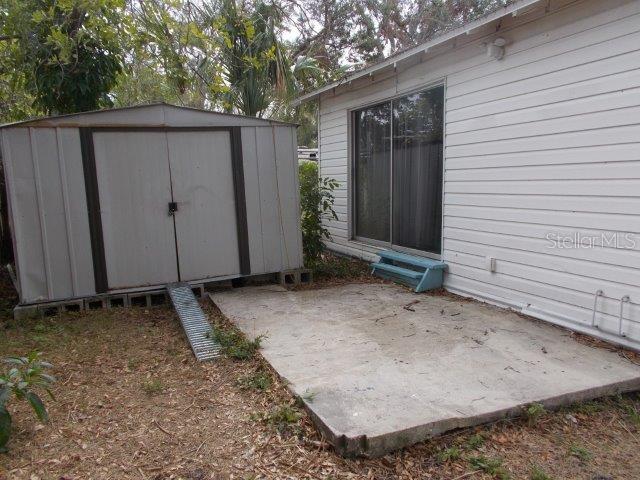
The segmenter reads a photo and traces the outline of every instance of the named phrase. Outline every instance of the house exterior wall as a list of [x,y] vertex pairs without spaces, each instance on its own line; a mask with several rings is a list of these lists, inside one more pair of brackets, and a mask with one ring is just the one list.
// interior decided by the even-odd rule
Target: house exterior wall
[[[320,96],[319,135],[321,175],[336,178],[341,184],[336,194],[337,221],[325,221],[331,236],[330,249],[372,260],[380,248],[352,241],[350,149],[351,110],[432,85],[445,84],[445,140],[442,259],[449,265],[444,284],[448,290],[521,310],[527,314],[639,349],[640,343],[640,1],[551,1],[547,9],[539,8],[526,14],[502,18],[497,34],[495,23],[424,54],[423,59],[343,86]],[[508,40],[503,60],[488,58],[481,43],[499,36]],[[595,248],[553,248],[553,240],[578,234],[595,244]],[[631,300],[623,304],[625,339],[617,335],[622,296]],[[591,328],[595,293],[600,289],[605,294],[597,300],[597,329]],[[496,257],[496,272],[488,271],[486,257]],[[618,248],[605,244],[618,233]]]
[[[10,126],[0,130],[0,142],[7,188],[10,225],[13,237],[16,268],[22,304],[75,298],[96,294],[79,129],[71,126],[48,126],[58,120],[48,119],[34,126]],[[295,126],[254,119],[222,115],[222,120],[237,120],[242,124],[241,132],[251,274],[271,273],[303,266],[300,225]],[[114,118],[115,111],[80,116],[76,120],[84,126],[121,124],[123,110]],[[134,109],[137,126],[153,125],[152,119],[162,106]],[[215,114],[196,115],[192,126],[223,126]],[[172,126],[185,126],[189,123],[170,106]]]

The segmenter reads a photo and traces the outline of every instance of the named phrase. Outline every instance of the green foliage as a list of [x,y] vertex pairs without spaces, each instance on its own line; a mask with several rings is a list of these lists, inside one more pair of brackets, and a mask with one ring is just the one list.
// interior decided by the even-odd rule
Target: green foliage
[[283,404],[275,407],[267,413],[260,413],[252,415],[252,419],[256,421],[261,421],[276,428],[276,430],[282,433],[291,429],[292,425],[297,424],[301,418],[301,413],[294,407],[288,404]]
[[569,454],[572,456],[577,458],[583,462],[589,461],[592,457],[592,453],[584,447],[574,444],[569,447]]
[[533,465],[531,469],[530,477],[530,480],[554,480],[550,476],[545,473],[539,466],[535,465]]
[[605,404],[600,401],[587,401],[585,402],[577,403],[569,409],[574,412],[587,415],[591,415],[605,410]]
[[326,252],[314,261],[308,262],[309,267],[313,269],[313,276],[316,281],[324,280],[349,279],[357,279],[364,276],[370,276],[370,268],[369,264],[361,260],[342,256]]
[[223,353],[236,360],[247,360],[253,357],[260,347],[262,340],[266,337],[262,335],[257,336],[254,340],[250,341],[240,332],[230,328],[224,329],[218,326],[214,326],[208,334],[208,336],[220,345]]
[[2,362],[10,368],[0,376],[0,451],[6,451],[6,445],[9,440],[12,420],[6,406],[12,396],[18,400],[24,400],[30,405],[39,420],[45,423],[48,419],[48,414],[43,402],[34,389],[43,389],[53,400],[53,395],[49,386],[55,381],[54,377],[46,373],[46,369],[50,368],[51,364],[40,359],[41,353],[33,352],[25,357],[7,357]]
[[455,461],[461,458],[462,452],[459,447],[453,446],[440,451],[437,455],[437,459],[438,463],[446,463],[451,461]]
[[329,231],[322,225],[322,219],[327,217],[337,220],[337,216],[333,208],[335,198],[333,192],[338,185],[337,181],[327,178],[319,179],[317,162],[302,162],[299,166],[300,200],[301,204],[301,222],[305,263],[311,267],[318,261],[324,249],[323,239],[330,239]]
[[261,391],[265,391],[269,389],[272,385],[272,379],[270,374],[262,371],[258,371],[248,375],[243,376],[238,379],[238,385],[242,388],[247,389],[251,389]]
[[631,404],[627,404],[624,408],[630,422],[637,426],[640,426],[640,414],[635,406]]
[[477,449],[482,446],[485,442],[485,437],[481,434],[473,434],[468,440],[466,446],[469,450],[473,450]]
[[529,405],[524,409],[524,414],[526,419],[529,426],[532,426],[536,424],[540,418],[546,414],[546,410],[544,406],[540,403],[533,403]]
[[162,392],[165,388],[162,382],[158,379],[149,379],[142,383],[142,389],[147,395],[151,396],[156,395]]
[[123,0],[97,0],[93,1],[73,0],[60,1],[50,0],[3,0],[1,9],[3,21],[0,33],[12,42],[8,52],[13,66],[13,81],[22,84],[33,100],[34,106],[49,114],[60,114],[98,109],[113,104],[109,95],[122,68],[123,53],[121,45],[119,28],[123,21],[122,17],[124,4]]
[[470,465],[474,468],[482,471],[496,479],[503,480],[508,480],[510,476],[506,469],[502,465],[502,459],[494,459],[483,456],[476,456],[469,459]]

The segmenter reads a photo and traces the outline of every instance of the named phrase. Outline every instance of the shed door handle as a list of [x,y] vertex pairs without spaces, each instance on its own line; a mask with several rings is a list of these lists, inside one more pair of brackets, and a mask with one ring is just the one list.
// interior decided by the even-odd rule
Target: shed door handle
[[177,202],[169,202],[168,205],[168,210],[169,216],[173,216],[178,210],[178,206]]

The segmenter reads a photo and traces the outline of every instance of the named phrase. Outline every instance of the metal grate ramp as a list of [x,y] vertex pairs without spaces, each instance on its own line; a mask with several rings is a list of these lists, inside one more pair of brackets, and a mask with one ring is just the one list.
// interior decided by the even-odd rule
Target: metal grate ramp
[[206,335],[211,331],[211,326],[208,321],[189,285],[185,283],[171,283],[166,287],[172,303],[178,315],[192,349],[198,361],[212,360],[220,355],[220,345]]

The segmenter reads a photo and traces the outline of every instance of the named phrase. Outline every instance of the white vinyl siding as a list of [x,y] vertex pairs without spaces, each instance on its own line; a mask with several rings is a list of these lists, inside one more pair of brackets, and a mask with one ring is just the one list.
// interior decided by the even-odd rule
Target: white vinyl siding
[[[503,18],[499,33],[487,35],[489,30],[458,39],[457,46],[443,46],[413,66],[398,64],[397,72],[379,73],[321,95],[319,131],[321,175],[338,179],[342,183],[336,194],[336,209],[339,219],[325,222],[333,237],[328,246],[334,250],[371,259],[379,248],[351,241],[349,214],[349,112],[355,108],[444,81],[446,102],[443,259],[450,265],[444,283],[449,290],[520,309],[535,316],[638,348],[640,343],[640,0],[551,1],[547,13],[542,9],[520,16]],[[584,236],[627,232],[635,235],[635,248],[616,248],[601,245],[590,249],[553,249],[545,236],[550,233],[572,235],[577,232]],[[499,35],[508,40],[504,59],[498,61],[487,57],[481,42]],[[617,338],[620,297],[631,296],[623,311],[628,339]],[[590,329],[595,291],[603,289],[605,298],[598,300],[597,315],[600,331]],[[486,256],[496,257],[497,272],[487,271]]]

